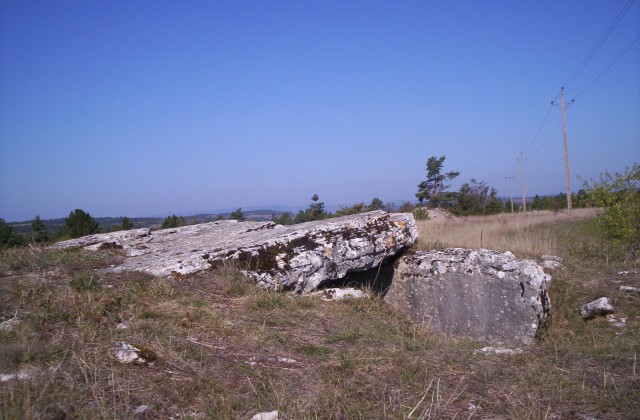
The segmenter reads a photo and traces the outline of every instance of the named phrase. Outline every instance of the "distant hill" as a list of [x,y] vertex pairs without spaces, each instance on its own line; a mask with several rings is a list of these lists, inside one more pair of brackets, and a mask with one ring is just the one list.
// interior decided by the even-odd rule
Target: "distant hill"
[[[257,210],[243,211],[246,219],[254,221],[267,221],[272,220],[273,216],[281,216],[285,211],[259,209],[261,210]],[[128,217],[132,224],[133,228],[160,228],[165,217]],[[225,213],[182,215],[188,224],[197,223],[204,223],[214,221],[221,217],[228,219],[231,212],[235,209]],[[93,217],[99,224],[101,230],[108,231],[121,225],[123,217]],[[61,229],[65,224],[65,218],[57,218],[53,219],[41,220],[49,232],[55,232]],[[27,221],[15,222],[8,223],[15,233],[31,233],[31,220]]]

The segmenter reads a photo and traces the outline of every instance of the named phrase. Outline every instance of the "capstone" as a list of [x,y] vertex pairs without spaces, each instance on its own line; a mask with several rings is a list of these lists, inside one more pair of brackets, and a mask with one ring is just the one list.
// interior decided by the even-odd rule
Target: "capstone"
[[287,226],[278,225],[272,222],[242,222],[228,220],[154,231],[146,229],[95,235],[57,243],[58,248],[81,247],[90,250],[105,248],[120,248],[128,256],[122,264],[107,270],[115,272],[132,271],[146,272],[156,276],[185,275],[227,263],[235,264],[262,287],[277,290],[290,290],[301,293],[306,293],[315,289],[324,282],[343,278],[348,273],[371,269],[414,243],[418,234],[413,214],[407,213],[388,214],[384,210]]

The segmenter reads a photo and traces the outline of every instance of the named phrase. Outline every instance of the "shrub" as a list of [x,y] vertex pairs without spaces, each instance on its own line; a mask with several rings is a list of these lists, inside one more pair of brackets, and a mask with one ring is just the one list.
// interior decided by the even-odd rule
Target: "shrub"
[[592,180],[584,183],[589,203],[593,205],[604,209],[599,215],[598,219],[600,224],[601,233],[608,237],[626,242],[633,253],[637,255],[640,245],[640,166],[637,162],[631,169],[627,168],[623,173],[616,173],[614,178],[606,171],[600,175],[599,181]]

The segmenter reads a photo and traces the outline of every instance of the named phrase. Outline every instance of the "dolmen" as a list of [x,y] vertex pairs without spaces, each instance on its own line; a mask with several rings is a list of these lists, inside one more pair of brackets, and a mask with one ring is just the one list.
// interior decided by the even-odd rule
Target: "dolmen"
[[227,220],[153,231],[149,229],[140,229],[93,235],[61,242],[53,245],[58,248],[72,248],[81,247],[89,250],[108,249],[122,249],[127,256],[122,264],[108,270],[113,272],[138,271],[161,277],[190,274],[223,264],[233,263],[260,286],[268,289],[307,293],[326,282],[343,278],[349,273],[371,269],[413,244],[417,238],[418,233],[413,215],[409,213],[387,213],[382,210],[286,226],[279,225],[272,222],[262,222]]

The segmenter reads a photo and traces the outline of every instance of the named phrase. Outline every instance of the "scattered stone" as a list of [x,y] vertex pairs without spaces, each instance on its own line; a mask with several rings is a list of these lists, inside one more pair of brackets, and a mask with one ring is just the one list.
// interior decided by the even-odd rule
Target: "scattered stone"
[[620,286],[619,289],[622,292],[636,293],[640,293],[640,288],[631,286]]
[[639,274],[639,272],[637,271],[622,271],[618,272],[618,275],[626,276],[628,275]]
[[122,330],[127,329],[129,328],[128,324],[124,323],[118,323],[116,327],[117,330]]
[[0,382],[8,382],[12,380],[16,379],[17,375],[18,374],[0,374]]
[[349,299],[358,299],[369,298],[370,296],[362,290],[351,288],[328,288],[315,292],[311,293],[312,296],[319,296],[322,300],[327,301],[335,301]]
[[564,268],[564,265],[562,264],[563,260],[562,258],[557,256],[551,255],[543,255],[540,257],[542,262],[541,263],[542,267],[546,269],[560,269]]
[[149,366],[154,364],[158,358],[156,354],[150,350],[144,348],[140,346],[135,346],[125,342],[119,341],[114,344],[111,350],[111,354],[119,361],[124,364],[128,364],[131,363],[139,365],[145,365]]
[[32,378],[34,374],[33,369],[29,370],[22,370],[14,374],[0,374],[0,382],[8,382],[16,379],[21,381],[25,381],[30,379]]
[[303,293],[310,292],[324,282],[342,278],[348,273],[368,270],[378,266],[382,261],[414,243],[418,234],[413,214],[407,213],[388,214],[382,210],[288,226],[277,225],[272,222],[242,222],[227,220],[156,231],[141,229],[94,235],[60,242],[53,246],[58,248],[83,247],[92,251],[106,247],[120,247],[128,256],[121,265],[105,270],[114,272],[139,271],[159,276],[184,275],[211,268],[226,262],[234,262],[262,287],[277,290],[283,289]]
[[546,269],[560,269],[564,268],[564,265],[561,263],[556,261],[550,260],[544,260],[542,263],[542,267]]
[[398,260],[390,289],[385,297],[385,301],[398,310],[407,314],[414,322],[427,324],[433,329],[442,333],[500,344],[530,344],[540,328],[546,324],[551,308],[547,290],[551,277],[534,261],[516,259],[511,252],[501,253],[484,249],[478,250],[455,248],[422,252],[402,257]]
[[524,352],[521,348],[513,348],[515,349],[500,347],[483,347],[482,349],[474,350],[474,354],[488,354],[492,353],[498,355],[513,355],[520,354]]
[[603,297],[584,305],[580,306],[580,313],[583,318],[590,319],[599,316],[607,315],[613,312],[613,308],[612,301],[607,297]]
[[4,321],[0,323],[0,331],[4,331],[9,332],[11,331],[21,323],[21,321],[17,318],[15,317]]
[[622,328],[626,326],[627,324],[626,325],[627,318],[625,317],[616,318],[614,315],[610,314],[609,313],[606,317],[607,321],[611,323],[614,327]]
[[268,357],[252,356],[244,363],[250,366],[254,366],[260,363],[267,363],[273,365],[278,363],[291,364],[296,364],[298,360],[284,357]]
[[137,407],[136,407],[134,411],[134,414],[136,414],[140,415],[152,410],[152,406],[148,405],[141,405]]
[[257,414],[250,419],[252,420],[278,420],[279,416],[279,412],[277,411],[273,411],[271,412],[264,412]]

